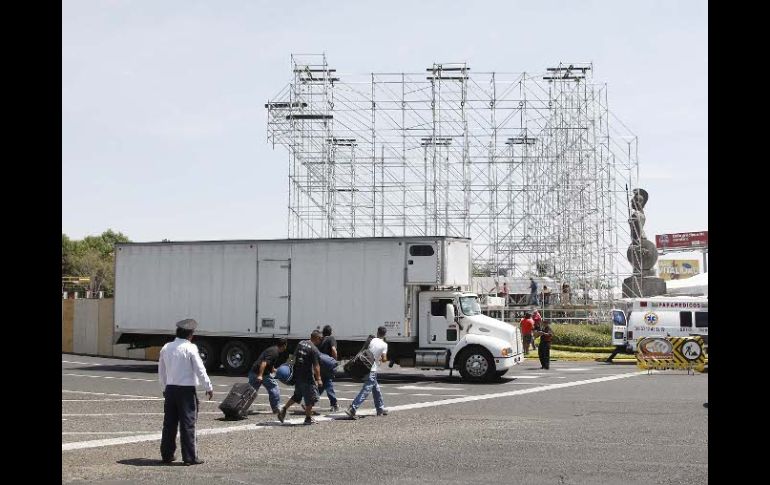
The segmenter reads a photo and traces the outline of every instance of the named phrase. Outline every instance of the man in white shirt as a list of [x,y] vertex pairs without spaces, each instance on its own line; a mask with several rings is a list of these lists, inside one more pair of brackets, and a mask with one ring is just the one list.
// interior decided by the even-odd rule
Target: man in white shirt
[[159,379],[164,398],[164,418],[161,443],[161,455],[163,463],[172,463],[175,458],[177,428],[179,427],[182,456],[185,465],[203,464],[197,454],[195,432],[199,403],[196,393],[196,387],[202,381],[209,401],[213,398],[213,387],[199,354],[197,346],[191,343],[197,323],[194,319],[186,319],[176,323],[176,339],[164,345],[160,352],[158,367]]
[[388,345],[383,339],[386,334],[386,327],[380,326],[377,331],[377,337],[371,340],[368,348],[372,353],[374,357],[374,362],[369,376],[365,382],[361,390],[345,413],[351,418],[355,418],[357,409],[361,406],[371,392],[372,393],[376,410],[377,416],[387,415],[388,411],[385,408],[381,390],[377,380],[377,372],[379,362],[386,362]]

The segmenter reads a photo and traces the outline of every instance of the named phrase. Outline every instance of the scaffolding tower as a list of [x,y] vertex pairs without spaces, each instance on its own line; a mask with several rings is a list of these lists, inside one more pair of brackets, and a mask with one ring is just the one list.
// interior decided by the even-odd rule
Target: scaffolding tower
[[592,80],[593,64],[560,64],[541,73],[472,73],[467,63],[436,63],[417,73],[340,74],[329,66],[325,55],[291,55],[292,79],[267,105],[269,142],[287,147],[289,158],[288,238],[321,238],[391,236],[456,236],[472,238],[474,273],[480,276],[550,276],[601,301],[611,301],[621,278],[632,274],[624,252],[631,238],[628,223],[628,192],[638,180],[637,138],[608,110],[607,87]]

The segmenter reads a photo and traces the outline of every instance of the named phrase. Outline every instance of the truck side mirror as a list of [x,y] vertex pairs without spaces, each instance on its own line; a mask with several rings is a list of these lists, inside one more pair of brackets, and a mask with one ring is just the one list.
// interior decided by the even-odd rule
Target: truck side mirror
[[454,305],[450,303],[446,305],[446,313],[445,311],[447,321],[449,321],[454,322],[455,318],[455,316]]

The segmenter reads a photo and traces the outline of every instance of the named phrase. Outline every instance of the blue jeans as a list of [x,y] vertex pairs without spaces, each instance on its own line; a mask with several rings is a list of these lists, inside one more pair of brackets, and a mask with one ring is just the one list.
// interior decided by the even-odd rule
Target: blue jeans
[[261,384],[256,379],[256,373],[251,369],[248,374],[248,379],[250,384],[255,390],[259,390],[260,385],[263,384],[268,393],[269,400],[271,408],[275,409],[279,408],[280,400],[280,391],[277,382],[268,374],[263,374],[263,379]]
[[380,411],[384,409],[384,402],[379,384],[378,385],[376,371],[371,371],[361,390],[352,403],[351,406],[354,410],[360,407],[369,395],[372,392],[376,410]]
[[337,400],[336,395],[333,384],[333,376],[329,375],[322,375],[322,381],[323,385],[321,389],[319,389],[319,397],[325,390],[326,392],[331,406],[337,406]]

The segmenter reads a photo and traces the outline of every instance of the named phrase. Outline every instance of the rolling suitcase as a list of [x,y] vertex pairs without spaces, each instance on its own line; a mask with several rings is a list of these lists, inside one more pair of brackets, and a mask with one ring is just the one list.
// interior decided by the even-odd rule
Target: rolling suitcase
[[256,398],[258,392],[248,383],[235,383],[226,397],[219,406],[219,409],[223,411],[226,419],[235,420],[245,419],[248,413],[250,407]]

